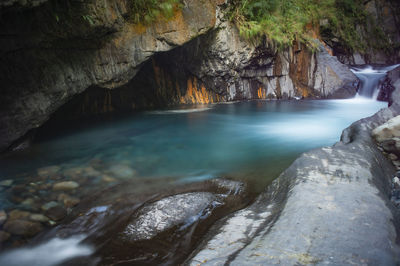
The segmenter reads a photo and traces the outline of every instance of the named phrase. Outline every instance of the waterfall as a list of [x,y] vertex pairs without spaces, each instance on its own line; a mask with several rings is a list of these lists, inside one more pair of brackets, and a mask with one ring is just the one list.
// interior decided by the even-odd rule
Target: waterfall
[[386,76],[387,72],[395,68],[400,65],[400,64],[396,65],[381,67],[366,65],[367,66],[355,67],[351,68],[351,71],[359,78],[361,82],[361,86],[356,96],[357,97],[370,98],[376,100],[379,94],[379,90],[378,86],[380,81]]

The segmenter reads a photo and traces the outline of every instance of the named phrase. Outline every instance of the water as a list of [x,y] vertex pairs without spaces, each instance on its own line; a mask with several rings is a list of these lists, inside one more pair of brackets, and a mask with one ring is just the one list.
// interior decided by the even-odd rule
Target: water
[[358,92],[358,96],[375,99],[376,100],[379,94],[379,90],[377,88],[380,81],[385,77],[387,72],[399,66],[400,65],[386,66],[375,66],[365,65],[367,66],[354,67],[350,70],[359,78],[362,84],[360,91]]
[[19,172],[29,172],[37,168],[52,165],[57,165],[66,170],[88,164],[89,160],[98,159],[107,170],[118,178],[129,178],[133,173],[136,178],[148,178],[177,177],[187,181],[205,179],[222,175],[246,177],[256,176],[260,181],[273,178],[286,167],[302,152],[325,145],[331,145],[338,141],[342,130],[358,119],[371,115],[388,104],[367,99],[347,100],[272,101],[257,101],[228,104],[212,105],[193,110],[172,110],[141,113],[124,119],[108,121],[90,126],[34,144],[31,150],[22,156],[4,158],[0,163],[1,177],[9,177]]
[[[171,110],[162,110],[132,114],[117,118],[110,117],[97,121],[82,121],[78,123],[65,123],[60,127],[44,127],[39,133],[39,138],[28,151],[4,156],[0,159],[0,181],[12,178],[13,184],[0,183],[0,210],[20,209],[35,213],[42,213],[42,206],[50,201],[57,201],[71,212],[72,206],[67,206],[60,193],[52,188],[55,183],[63,181],[73,181],[79,184],[79,188],[65,192],[69,196],[82,201],[78,208],[86,207],[86,215],[79,215],[74,226],[61,239],[55,234],[43,238],[33,247],[14,250],[0,255],[0,263],[7,261],[8,265],[54,265],[76,257],[89,255],[96,251],[90,244],[82,244],[83,234],[96,235],[102,226],[108,228],[117,222],[109,219],[117,217],[116,213],[108,215],[108,203],[101,204],[106,199],[112,202],[128,192],[134,196],[122,201],[125,205],[118,213],[126,216],[124,212],[126,206],[140,206],[140,195],[146,193],[152,195],[167,187],[184,186],[215,177],[228,177],[246,182],[254,194],[261,192],[274,179],[301,153],[314,148],[331,145],[338,141],[342,130],[358,119],[372,115],[380,109],[386,107],[388,103],[375,101],[372,96],[376,93],[373,89],[386,69],[375,70],[368,68],[358,68],[353,72],[365,81],[358,97],[347,100],[256,101],[196,106]],[[13,245],[24,243],[26,239],[13,235],[9,242]],[[102,189],[111,188],[106,196]],[[92,194],[95,200],[85,201]],[[85,227],[88,220],[93,227]],[[94,201],[97,205],[89,205]]]

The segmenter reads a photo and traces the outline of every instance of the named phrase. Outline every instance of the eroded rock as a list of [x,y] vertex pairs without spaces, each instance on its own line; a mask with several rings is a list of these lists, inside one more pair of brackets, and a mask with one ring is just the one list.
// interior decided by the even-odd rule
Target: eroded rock
[[207,217],[215,207],[222,204],[214,194],[206,192],[196,192],[192,193],[181,194],[168,197],[143,207],[139,212],[132,217],[131,221],[122,234],[123,239],[132,241],[147,240],[152,238],[161,232],[165,231],[175,226],[180,226],[184,228],[190,225],[200,219]]

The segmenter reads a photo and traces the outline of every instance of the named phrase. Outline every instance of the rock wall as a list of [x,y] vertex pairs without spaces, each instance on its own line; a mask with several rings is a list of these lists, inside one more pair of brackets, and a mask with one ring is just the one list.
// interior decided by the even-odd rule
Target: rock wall
[[283,51],[278,49],[266,41],[257,46],[241,39],[235,25],[222,21],[224,17],[219,17],[217,23],[219,27],[179,47],[167,52],[154,55],[151,60],[144,63],[142,68],[130,82],[114,90],[109,90],[96,87],[88,90],[70,103],[68,108],[64,108],[60,113],[69,114],[73,117],[78,117],[83,115],[104,113],[112,111],[122,111],[160,107],[183,104],[202,104],[249,99],[277,99],[304,98],[346,98],[354,96],[359,82],[348,67],[342,64],[334,57],[329,54],[321,43],[319,51],[313,52],[300,45],[296,45]]
[[82,92],[90,86],[97,86],[103,88],[114,88],[125,84],[135,76],[143,62],[147,61],[154,53],[168,50],[181,45],[199,35],[203,34],[215,26],[217,4],[221,1],[209,0],[200,2],[192,0],[188,1],[182,9],[176,10],[174,18],[167,20],[161,18],[150,26],[134,25],[129,22],[129,1],[123,0],[60,1],[54,0],[30,9],[2,9],[0,24],[0,46],[1,50],[0,79],[2,84],[0,104],[0,150],[3,150],[30,130],[43,124],[51,114],[75,95]]
[[[334,49],[335,54],[343,64],[392,64],[400,62],[400,2],[396,0],[371,0],[369,1],[364,1],[365,9],[369,15],[373,18],[378,29],[374,29],[375,25],[371,22],[366,25],[358,25],[358,33],[361,37],[361,41],[368,44],[370,46],[363,52],[350,54],[337,42],[330,40],[329,43]],[[388,42],[386,44],[383,38],[386,38]]]
[[286,99],[295,97],[334,98],[350,97],[355,94],[358,85],[356,77],[321,45],[319,52],[311,52],[299,44],[282,51],[266,40],[257,46],[241,39],[235,26],[227,22],[219,7],[224,1],[217,0],[197,1],[186,1],[182,9],[175,9],[175,15],[170,19],[160,18],[151,25],[132,24],[129,19],[130,6],[128,0],[75,1],[53,1],[27,1],[22,9],[18,8],[22,2],[14,1],[11,7],[1,9],[0,32],[1,61],[0,66],[0,80],[2,84],[0,104],[0,151],[10,148],[15,149],[22,148],[34,129],[46,122],[53,113],[68,103],[59,113],[63,112],[76,117],[107,112],[160,107],[181,104],[205,103],[249,99]]

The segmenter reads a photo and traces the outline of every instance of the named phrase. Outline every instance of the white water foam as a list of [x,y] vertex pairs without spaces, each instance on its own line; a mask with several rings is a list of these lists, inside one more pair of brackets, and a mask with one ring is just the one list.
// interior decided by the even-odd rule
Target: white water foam
[[368,65],[364,67],[353,67],[351,70],[361,81],[362,86],[356,96],[357,97],[362,96],[374,99],[375,101],[378,97],[379,93],[378,85],[381,80],[386,76],[387,72],[392,70],[400,65],[400,63],[396,65],[389,66],[383,67],[375,67]]
[[46,242],[33,247],[17,248],[0,254],[0,265],[9,266],[48,266],[57,265],[70,259],[83,256],[88,256],[94,253],[94,248],[80,242],[86,237],[83,235],[77,235],[66,239],[54,238]]

